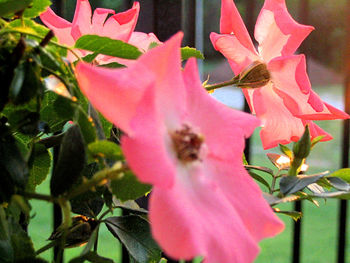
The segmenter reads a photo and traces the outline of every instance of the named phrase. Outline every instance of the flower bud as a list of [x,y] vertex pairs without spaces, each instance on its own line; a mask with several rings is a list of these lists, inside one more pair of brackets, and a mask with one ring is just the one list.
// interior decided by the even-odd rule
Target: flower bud
[[241,88],[259,88],[265,86],[270,80],[270,74],[265,64],[259,61],[254,61],[238,75],[239,80],[237,86]]

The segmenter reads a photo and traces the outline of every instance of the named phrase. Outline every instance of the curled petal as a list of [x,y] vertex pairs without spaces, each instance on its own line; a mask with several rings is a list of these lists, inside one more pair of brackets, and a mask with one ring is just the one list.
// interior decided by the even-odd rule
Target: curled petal
[[210,36],[211,41],[215,49],[221,52],[228,60],[233,71],[236,75],[240,73],[243,69],[249,65],[254,61],[260,59],[255,50],[251,50],[242,45],[241,43],[235,35],[222,35],[214,33],[211,33]]
[[348,117],[347,114],[329,105],[327,106],[315,92],[311,89],[311,85],[307,76],[306,69],[305,55],[294,55],[296,56],[279,57],[270,61],[268,68],[273,78],[274,90],[283,100],[284,104],[293,115],[303,119],[322,120],[343,119]]
[[257,20],[255,31],[255,38],[259,43],[259,52],[267,63],[269,61],[273,58],[280,56],[287,56],[292,55],[304,40],[314,28],[311,26],[302,25],[296,22],[289,14],[284,0],[266,0]]
[[88,0],[77,0],[75,12],[72,24],[72,32],[71,32],[74,39],[76,40],[83,35],[91,33],[91,22],[92,12],[90,4]]
[[51,8],[48,8],[45,12],[40,15],[40,17],[42,21],[46,26],[52,30],[57,38],[59,43],[71,46],[74,45],[75,42],[72,36],[71,37],[72,24],[64,19],[56,15]]
[[103,30],[101,34],[101,35],[110,37],[111,38],[125,41],[127,42],[135,28],[137,21],[139,13],[140,7],[138,2],[135,2],[132,8],[124,12],[116,14],[112,16],[105,22]]
[[97,10],[96,8],[92,17],[92,31],[96,34],[98,34],[102,32],[104,24],[108,15],[111,14],[115,14],[115,11],[111,9],[97,8]]
[[312,121],[307,120],[303,120],[304,125],[308,124],[309,126],[311,140],[319,136],[322,136],[323,134],[324,138],[320,141],[328,141],[333,139],[333,137],[328,133],[322,129]]
[[98,110],[110,121],[122,129],[125,133],[130,133],[130,121],[135,114],[137,105],[143,96],[146,87],[150,85],[154,81],[154,77],[147,70],[143,65],[138,64],[128,69],[110,69],[93,66],[89,64],[80,62],[76,68],[76,76],[80,87],[83,92],[89,99],[92,104]]
[[257,117],[262,121],[263,125],[260,133],[264,150],[275,147],[279,144],[286,144],[292,141],[297,141],[304,132],[304,126],[302,120],[292,115],[288,108],[287,109],[282,99],[275,92],[271,84],[254,91],[253,96],[253,102]]
[[244,47],[252,52],[255,52],[255,49],[248,32],[242,19],[235,5],[233,0],[222,0],[221,5],[220,31],[221,34],[231,34],[235,35],[238,40]]
[[149,51],[148,50],[149,48],[151,43],[155,43],[159,45],[163,43],[158,40],[158,39],[153,33],[149,33],[149,34],[141,32],[133,32],[131,35],[131,36],[128,43],[137,47],[143,52]]

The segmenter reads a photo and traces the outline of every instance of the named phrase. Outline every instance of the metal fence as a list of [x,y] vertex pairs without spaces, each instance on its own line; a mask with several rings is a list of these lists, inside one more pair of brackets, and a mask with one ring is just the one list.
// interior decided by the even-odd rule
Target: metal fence
[[[139,0],[141,7],[141,12],[136,30],[148,33],[153,31],[161,41],[164,41],[177,32],[181,30],[185,32],[185,38],[183,44],[191,46],[201,50],[203,46],[203,0]],[[347,46],[344,57],[344,70],[345,74],[344,89],[344,97],[345,111],[350,115],[350,0],[346,0],[347,10],[345,19],[347,36],[346,39]],[[346,250],[347,206],[347,201],[339,201],[337,259],[337,263],[345,263]],[[303,220],[294,223],[293,233],[292,256],[290,261],[294,263],[300,262],[300,252],[302,241],[301,229]],[[345,168],[349,166],[349,147],[350,119],[343,121],[342,150],[342,160],[341,167]],[[254,26],[256,14],[256,6],[257,0],[244,0],[246,17],[244,18],[249,32],[252,34]],[[309,13],[309,0],[295,0],[299,2],[299,23],[307,24]],[[57,14],[61,14],[64,7],[64,0],[57,0],[53,2],[55,3]],[[123,0],[123,6],[125,9],[131,7],[133,0]],[[56,209],[54,216],[55,225],[59,224],[60,216]],[[248,160],[250,155],[250,142],[248,140],[245,152]],[[294,207],[296,211],[302,211],[302,202],[296,202]],[[303,45],[300,51],[307,54],[307,49]],[[129,262],[129,257],[123,257],[123,262]],[[249,111],[247,103],[243,110]],[[168,260],[169,263],[177,261]]]

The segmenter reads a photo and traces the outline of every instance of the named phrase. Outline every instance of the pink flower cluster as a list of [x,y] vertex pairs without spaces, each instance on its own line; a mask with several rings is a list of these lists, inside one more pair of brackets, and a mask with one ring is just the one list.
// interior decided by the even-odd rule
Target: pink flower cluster
[[265,148],[273,147],[280,143],[288,143],[301,137],[306,124],[310,125],[312,137],[324,134],[327,141],[331,137],[314,124],[311,120],[349,118],[346,114],[323,102],[311,89],[307,75],[304,56],[293,54],[312,28],[298,24],[288,14],[284,0],[266,0],[257,22],[255,36],[260,45],[256,51],[239,14],[232,0],[222,0],[221,35],[212,33],[211,38],[214,45],[229,61],[234,73],[238,74],[255,61],[266,64],[271,79],[264,87],[243,90],[253,112],[258,117],[231,109],[212,98],[203,88],[198,75],[196,61],[191,58],[182,71],[180,48],[183,34],[178,33],[162,45],[147,51],[149,43],[157,40],[154,35],[133,32],[139,11],[139,4],[135,3],[133,8],[123,13],[113,15],[106,20],[108,14],[114,14],[112,10],[96,9],[91,20],[91,9],[87,0],[78,0],[74,20],[70,23],[58,17],[50,9],[40,17],[48,27],[52,28],[61,43],[72,45],[82,34],[97,34],[129,42],[147,52],[125,69],[110,69],[98,67],[85,63],[77,63],[76,74],[80,88],[96,108],[109,120],[125,132],[121,145],[128,163],[141,182],[153,184],[150,202],[149,217],[153,236],[167,254],[176,259],[190,259],[198,255],[203,256],[206,262],[253,262],[259,251],[258,242],[264,238],[274,236],[283,230],[284,226],[264,199],[261,191],[243,167],[242,158],[245,138],[251,135],[254,129],[262,123],[261,137]]

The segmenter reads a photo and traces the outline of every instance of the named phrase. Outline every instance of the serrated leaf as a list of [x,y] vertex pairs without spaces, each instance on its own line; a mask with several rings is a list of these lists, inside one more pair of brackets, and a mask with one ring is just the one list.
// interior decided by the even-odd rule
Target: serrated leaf
[[330,177],[336,177],[340,178],[345,181],[349,183],[350,183],[350,168],[342,168],[344,169],[340,169],[336,171],[331,174],[330,173]]
[[35,144],[32,154],[31,158],[32,162],[29,167],[29,176],[28,180],[27,189],[29,191],[35,191],[36,186],[40,185],[46,178],[50,170],[52,157],[50,152],[48,151],[44,145],[39,144]]
[[30,6],[30,7],[25,10],[23,14],[24,17],[33,18],[37,17],[39,15],[47,9],[47,7],[51,5],[51,1],[49,0],[33,0],[33,2]]
[[204,55],[198,50],[197,49],[186,46],[186,47],[181,48],[181,58],[182,60],[186,60],[192,57],[200,59],[204,59]]
[[118,160],[123,160],[123,154],[121,149],[120,146],[115,143],[105,140],[99,140],[101,141],[96,141],[89,144],[88,146],[89,152],[94,158],[99,157],[106,158],[108,159],[117,161]]
[[134,200],[143,196],[151,190],[151,186],[146,184],[144,184],[138,181],[135,175],[130,171],[129,171],[124,173],[124,174],[120,179],[116,179],[111,181],[111,188],[114,195],[119,199],[123,201],[130,200]]
[[75,44],[75,48],[81,49],[88,50],[95,53],[101,54],[128,59],[136,59],[142,54],[140,50],[136,47],[126,43],[120,40],[116,40],[106,37],[102,37],[95,35],[84,35],[77,40]]
[[295,193],[301,190],[307,186],[313,183],[316,183],[318,180],[327,175],[327,173],[322,173],[320,174],[312,175],[308,175],[288,176],[282,176],[281,180],[280,181],[280,191],[285,195]]
[[50,183],[51,194],[54,196],[57,196],[65,192],[71,188],[73,184],[77,181],[81,174],[85,165],[85,148],[83,138],[81,134],[79,126],[73,125],[66,132],[61,145],[56,167],[53,172]]
[[5,16],[16,13],[17,12],[23,10],[29,6],[33,1],[34,0],[20,0],[22,1],[14,0],[3,0],[1,1],[0,2],[0,16]]
[[128,251],[131,256],[139,263],[154,263],[158,262],[161,258],[161,251],[156,243],[153,239],[151,235],[149,224],[146,220],[139,216],[135,215],[127,215],[129,216],[111,217],[106,219],[105,223],[109,231],[117,238],[121,241]]
[[270,186],[269,184],[264,178],[257,174],[251,171],[248,172],[251,177],[255,180],[261,183],[266,186],[268,190],[270,190]]

